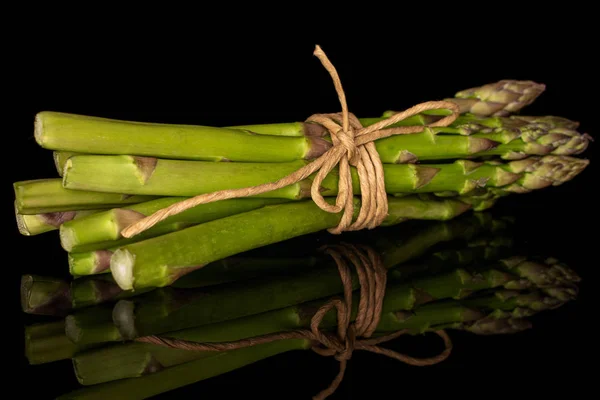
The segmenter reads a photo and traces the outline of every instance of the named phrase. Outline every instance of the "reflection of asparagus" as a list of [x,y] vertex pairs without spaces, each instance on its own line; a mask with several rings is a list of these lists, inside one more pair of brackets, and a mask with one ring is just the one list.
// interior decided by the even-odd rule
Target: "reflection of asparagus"
[[[220,163],[144,158],[129,156],[91,156],[82,155],[69,158],[62,183],[69,189],[109,192],[122,192],[139,195],[190,196],[222,190],[242,188],[276,181],[303,167],[307,162],[300,161],[285,163]],[[386,193],[425,193],[451,191],[463,194],[481,186],[502,188],[517,181],[520,186],[526,186],[542,173],[554,171],[559,164],[563,171],[570,170],[570,175],[547,175],[547,179],[562,183],[572,179],[588,165],[588,160],[564,156],[545,156],[504,163],[494,162],[477,163],[460,159],[452,163],[424,165],[404,164],[397,165],[387,164],[383,165]],[[310,197],[311,178],[302,181],[283,188],[261,194],[255,197],[280,198],[294,200]],[[337,194],[338,176],[331,172],[322,183],[322,196],[332,196]],[[356,168],[352,167],[354,194],[361,194]],[[540,188],[534,185],[530,189]]]
[[65,324],[64,320],[53,322],[36,324],[25,327],[25,353],[29,363],[33,365],[47,363],[70,358],[80,351],[90,346],[77,345],[70,341],[65,334]]
[[[408,196],[400,198],[391,199],[390,203],[392,210],[389,221],[398,223],[406,219],[433,220],[445,220],[450,219],[461,214],[471,206],[467,203],[455,200],[442,201],[438,197],[423,195],[421,196]],[[70,270],[73,275],[88,275],[109,272],[110,258],[118,246],[109,248],[69,254],[69,262]],[[110,231],[120,236],[120,232],[126,225],[126,221],[113,223],[112,219],[99,224],[96,219],[105,220],[104,216],[114,216],[113,211],[99,215],[64,227],[63,232],[69,230],[68,237],[63,238],[63,242],[72,242],[72,238],[76,236],[84,240],[93,239]],[[225,202],[221,201],[200,206],[200,209],[212,209],[221,210],[226,204],[218,205]],[[119,239],[118,243],[134,243],[140,241],[144,234],[128,239]],[[161,225],[156,227],[163,231],[165,227],[169,230],[176,231],[175,224]],[[103,243],[82,245],[86,248],[90,246],[103,248]],[[261,201],[270,199],[239,199],[243,200],[256,200],[259,205]],[[185,218],[185,212],[173,218]],[[226,209],[222,212],[234,214],[230,209]],[[244,203],[238,207],[244,207],[252,205]],[[211,207],[214,203],[218,206]],[[117,210],[115,214],[121,214]],[[106,244],[111,242],[102,242]]]
[[30,314],[61,316],[66,315],[72,310],[121,299],[144,293],[144,291],[139,292],[123,291],[114,281],[110,275],[104,275],[75,279],[69,282],[57,278],[27,274],[22,276],[20,292],[23,311]]
[[51,213],[56,212],[116,207],[128,204],[133,204],[153,199],[156,196],[133,196],[124,194],[66,190],[62,185],[61,179],[37,179],[39,180],[20,181],[13,184],[15,195],[15,207],[18,213],[27,215],[32,214]]
[[[526,328],[528,324],[520,319],[541,311],[557,307],[572,299],[575,294],[572,289],[559,287],[546,287],[546,292],[538,291],[528,293],[506,290],[497,290],[491,293],[458,301],[441,300],[420,305],[434,292],[438,296],[455,294],[460,297],[465,285],[481,286],[471,278],[463,280],[463,276],[457,281],[448,278],[458,274],[453,274],[417,280],[408,285],[393,285],[389,287],[383,305],[382,318],[378,326],[379,332],[407,329],[413,333],[421,333],[442,327],[467,330],[476,333],[506,333]],[[82,384],[95,384],[111,380],[144,375],[195,359],[210,356],[210,353],[176,350],[144,343],[132,343],[124,345],[117,345],[79,354],[74,360],[76,375]],[[217,342],[230,341],[277,332],[309,327],[312,316],[324,300],[311,302],[246,317],[186,330],[166,333],[168,337],[198,342]],[[487,270],[480,275],[488,280],[488,284],[506,286],[519,277],[498,278],[503,276],[499,271]],[[323,321],[321,328],[331,328],[336,324],[335,312],[330,312]],[[556,282],[562,282],[564,278],[574,278],[574,273],[563,267],[566,273],[557,278]],[[110,360],[116,367],[107,371],[102,360]],[[429,292],[413,292],[412,284],[419,290],[429,287]],[[356,315],[358,301],[355,294],[353,319]],[[461,281],[455,288],[439,289],[443,285],[452,286]],[[539,277],[529,274],[532,278],[531,284],[539,281]],[[543,275],[548,271],[542,271],[540,266],[538,274]]]
[[98,344],[123,340],[122,335],[112,322],[112,307],[108,305],[100,305],[95,307],[79,310],[65,318],[65,332],[67,337],[74,343],[78,345],[87,345]]
[[84,388],[61,396],[59,400],[78,399],[94,400],[92,399],[104,400],[108,398],[145,399],[181,387],[232,371],[250,364],[275,355],[295,350],[309,349],[310,345],[309,340],[299,340],[295,339],[264,344],[248,348],[214,354],[202,359],[175,366],[150,375],[129,379],[125,379]]
[[[150,302],[141,297],[138,302],[134,300],[121,300],[115,308],[114,318],[124,338],[130,338],[160,333],[219,322],[289,306],[314,299],[336,294],[342,291],[336,269],[332,267],[295,277],[283,279],[268,279],[253,283],[248,281],[242,285],[230,285],[226,288],[205,292],[188,301],[182,302]],[[418,304],[427,299],[461,298],[474,291],[503,286],[513,281],[520,279],[520,275],[515,275],[506,271],[503,265],[498,268],[472,272],[461,268],[430,277],[426,276],[411,280],[404,284],[389,287],[386,296],[393,300],[393,293],[401,293],[396,298],[403,306]],[[358,288],[358,282],[353,281],[354,288]],[[165,291],[160,290],[150,294],[157,294]],[[520,272],[519,268],[510,270]]]
[[34,275],[24,275],[21,279],[20,293],[22,310],[27,313],[42,315],[52,315],[59,316],[66,315],[71,309],[71,294],[69,284],[65,281],[59,279]]

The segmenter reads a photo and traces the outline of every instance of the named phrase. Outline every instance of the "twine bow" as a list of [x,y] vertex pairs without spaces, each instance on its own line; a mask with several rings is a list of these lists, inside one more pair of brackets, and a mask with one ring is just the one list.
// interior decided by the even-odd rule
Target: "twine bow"
[[[402,330],[380,337],[370,338],[374,333],[380,321],[387,280],[387,272],[379,255],[369,247],[343,244],[324,248],[324,252],[328,254],[335,260],[343,286],[343,299],[333,298],[318,309],[311,319],[310,330],[304,329],[285,331],[229,342],[201,343],[155,336],[139,337],[137,341],[179,349],[194,351],[228,351],[286,339],[308,339],[314,342],[312,350],[323,356],[332,356],[339,361],[339,372],[328,387],[312,398],[316,400],[323,400],[335,392],[343,379],[348,361],[355,350],[362,350],[387,356],[413,366],[427,366],[439,363],[448,358],[452,349],[451,340],[443,329],[434,332],[443,339],[445,349],[436,356],[425,358],[416,358],[379,346],[379,344],[395,339],[407,333],[409,330]],[[351,323],[352,315],[352,277],[351,270],[346,260],[349,260],[356,269],[360,286],[360,294],[355,321]],[[323,332],[320,327],[325,316],[335,307],[337,315],[337,333]]]
[[[346,99],[338,73],[320,47],[316,46],[314,53],[319,59],[331,76],[342,108],[341,113],[331,114],[315,114],[306,121],[319,123],[329,131],[333,144],[331,148],[315,160],[302,168],[277,181],[251,187],[219,191],[200,195],[176,203],[140,220],[124,229],[121,233],[127,239],[146,230],[165,219],[198,205],[227,199],[253,196],[279,189],[304,180],[317,171],[311,187],[311,197],[320,208],[331,213],[344,212],[338,226],[328,231],[335,234],[350,230],[371,229],[380,225],[388,214],[388,204],[382,163],[373,142],[392,135],[417,133],[423,130],[424,126],[389,127],[411,116],[430,110],[450,110],[451,114],[428,125],[429,127],[448,126],[461,114],[458,105],[448,101],[431,101],[418,104],[408,109],[367,127],[363,127],[357,118],[348,111]],[[339,164],[338,194],[334,205],[328,203],[319,191],[323,179]],[[361,209],[356,221],[352,223],[354,212],[352,179],[350,165],[357,168],[361,192]]]

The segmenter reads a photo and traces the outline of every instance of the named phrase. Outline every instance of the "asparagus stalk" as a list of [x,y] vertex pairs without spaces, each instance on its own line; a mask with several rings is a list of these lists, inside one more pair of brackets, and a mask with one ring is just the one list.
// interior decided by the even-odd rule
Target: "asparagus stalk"
[[21,234],[27,236],[32,236],[59,229],[63,223],[70,221],[83,218],[90,215],[98,213],[106,209],[90,210],[68,211],[27,215],[20,214],[15,208],[18,229]]
[[[390,215],[389,224],[401,222],[408,219],[435,220],[447,220],[461,214],[471,207],[467,203],[455,201],[442,201],[438,198],[431,196],[407,196],[393,199],[394,213]],[[107,249],[70,253],[68,259],[71,274],[78,276],[89,275],[109,272],[111,256],[121,245],[140,241],[143,234],[129,239],[124,239],[113,242],[103,242],[84,246],[99,247],[108,244],[114,245]],[[63,229],[73,229],[72,234],[64,235],[65,247],[69,247],[70,237],[81,233],[77,237],[93,238],[99,232],[111,230],[120,236],[120,232],[130,221],[123,223],[116,222],[96,223],[97,219],[104,219],[102,214],[81,222],[68,225]],[[221,201],[205,205],[215,204],[217,208],[221,208]],[[270,199],[239,199],[244,200],[268,200]],[[222,210],[225,213],[233,210]],[[76,250],[82,249],[79,245]],[[172,224],[167,226],[172,228]]]
[[[384,163],[402,163],[431,160],[462,158],[476,158],[497,155],[504,159],[520,159],[530,155],[568,155],[581,154],[587,147],[592,137],[576,131],[578,124],[570,120],[550,116],[536,117],[478,117],[470,114],[461,116],[450,127],[424,127],[422,132],[406,135],[399,135],[377,140],[375,146]],[[287,134],[291,131],[282,123],[274,126],[266,125],[250,127],[255,130],[264,129],[263,134],[276,134],[275,126],[281,129],[281,134]],[[385,118],[369,118],[361,120],[366,126],[379,122]],[[431,121],[415,121],[411,119],[410,124],[421,125]],[[394,112],[386,112],[383,117],[390,117]],[[407,125],[405,120],[395,126]],[[292,122],[291,126],[298,124]]]
[[[122,247],[113,254],[110,264],[111,272],[119,286],[126,290],[169,285],[182,276],[207,264],[245,251],[329,228],[337,225],[342,215],[323,211],[312,202],[305,201],[270,206],[220,219]],[[450,219],[463,213],[470,208],[463,203],[447,199],[435,210],[429,208],[430,214],[425,215],[421,213],[423,206],[418,199],[392,198],[389,202],[389,213],[384,225],[396,224],[416,211],[421,218]],[[201,239],[211,237],[210,242]],[[359,200],[355,199],[358,207]]]
[[36,180],[20,181],[13,184],[15,195],[15,207],[18,213],[24,215],[83,210],[116,207],[128,204],[133,204],[151,200],[157,196],[133,196],[125,194],[111,193],[102,193],[86,191],[74,191],[63,188],[61,179],[38,179]]
[[133,154],[137,155],[212,161],[273,162],[283,162],[302,159],[311,159],[321,154],[332,145],[320,137],[290,137],[260,136],[243,130],[200,126],[133,122],[71,114],[44,111],[37,114],[35,120],[35,139],[40,146],[47,149],[73,152],[103,154]]
[[134,238],[128,239],[122,237],[121,231],[131,224],[159,210],[186,199],[181,197],[172,197],[168,198],[161,198],[125,207],[110,210],[63,224],[60,229],[61,246],[68,252],[81,252],[120,246],[181,229],[193,225],[256,209],[268,205],[286,202],[284,200],[251,198],[225,200],[198,206],[171,217]]
[[[215,163],[145,158],[130,156],[74,156],[67,161],[63,184],[68,189],[103,191],[119,191],[140,195],[189,196],[229,189],[235,189],[277,181],[306,165],[303,161],[288,163]],[[460,160],[447,164],[413,165],[384,165],[384,177],[386,190],[389,194],[402,193],[425,193],[450,191],[465,194],[478,187],[511,188],[518,186],[530,190],[565,182],[573,178],[589,164],[588,160],[565,156],[554,156],[550,155],[502,163],[489,161],[481,163],[465,160]],[[281,198],[293,200],[310,197],[311,177],[302,181],[274,191],[264,193],[254,197]],[[325,196],[337,195],[338,178],[334,171],[323,180],[321,192]],[[354,194],[361,194],[356,168],[352,167]]]

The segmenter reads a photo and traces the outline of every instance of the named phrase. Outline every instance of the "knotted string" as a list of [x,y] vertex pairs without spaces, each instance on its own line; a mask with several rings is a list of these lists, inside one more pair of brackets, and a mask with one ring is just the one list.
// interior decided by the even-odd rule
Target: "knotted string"
[[[373,142],[392,135],[417,133],[422,131],[425,126],[408,126],[387,128],[405,119],[428,110],[450,110],[452,113],[426,126],[430,127],[448,126],[460,115],[459,105],[448,101],[431,101],[419,104],[365,128],[353,114],[349,113],[344,91],[338,73],[320,47],[316,46],[314,53],[319,59],[331,76],[343,111],[336,114],[316,114],[308,118],[306,122],[317,122],[328,130],[333,144],[331,148],[306,166],[277,181],[246,188],[224,190],[196,196],[174,204],[138,221],[121,231],[123,237],[130,238],[146,230],[165,219],[198,205],[228,199],[253,196],[279,189],[301,181],[318,171],[312,183],[311,192],[312,200],[323,210],[332,213],[344,212],[338,226],[328,230],[335,235],[345,231],[376,228],[386,218],[388,211],[387,195],[382,164]],[[339,164],[338,194],[334,205],[329,204],[320,193],[321,184],[325,177]],[[354,212],[352,179],[350,165],[357,168],[361,192],[361,209],[356,221],[352,223]]]
[[[428,366],[444,361],[450,355],[452,348],[451,340],[443,330],[434,332],[444,340],[445,349],[436,356],[425,358],[415,358],[386,348],[378,347],[379,344],[395,339],[407,333],[409,330],[402,330],[383,336],[371,338],[380,321],[387,280],[387,272],[379,255],[369,247],[344,244],[325,247],[324,252],[328,254],[335,260],[343,285],[343,298],[333,298],[318,309],[311,319],[310,328],[278,332],[229,342],[202,343],[156,336],[148,336],[135,339],[137,341],[179,349],[194,351],[228,351],[286,339],[307,339],[313,342],[312,350],[323,356],[332,356],[339,361],[339,372],[328,388],[315,395],[314,400],[323,400],[334,393],[343,379],[348,361],[355,350],[363,350],[387,356],[405,363],[416,366]],[[352,274],[347,260],[356,268],[360,287],[360,296],[355,319],[352,323]],[[325,315],[335,307],[337,315],[337,333],[321,331],[320,326]]]

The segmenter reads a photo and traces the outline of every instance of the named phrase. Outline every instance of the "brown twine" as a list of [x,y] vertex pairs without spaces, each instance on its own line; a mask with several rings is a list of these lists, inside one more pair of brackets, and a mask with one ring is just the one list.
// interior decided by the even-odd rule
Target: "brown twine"
[[[324,248],[325,252],[333,257],[337,265],[343,285],[343,299],[333,298],[318,309],[311,319],[310,328],[273,333],[230,342],[202,343],[156,336],[148,336],[135,339],[137,341],[179,349],[194,351],[228,351],[286,339],[307,339],[313,342],[312,350],[323,356],[332,356],[339,361],[339,371],[328,388],[315,395],[314,400],[323,400],[334,393],[343,379],[348,361],[351,357],[354,350],[363,350],[389,357],[413,366],[428,366],[444,361],[451,354],[452,346],[450,338],[442,329],[434,332],[444,340],[445,349],[438,355],[426,358],[415,358],[377,345],[397,338],[407,333],[407,330],[402,330],[380,337],[370,338],[379,324],[387,280],[387,272],[379,255],[369,247],[343,244]],[[356,268],[360,286],[360,296],[355,320],[351,324],[352,312],[352,275],[346,259]],[[326,314],[335,307],[337,314],[337,333],[323,332],[319,327]],[[366,339],[356,339],[361,337]]]
[[[138,221],[120,232],[124,237],[129,238],[146,230],[165,219],[198,205],[228,199],[253,196],[279,189],[301,181],[318,170],[311,187],[311,198],[323,210],[332,213],[344,212],[338,226],[328,230],[333,234],[366,228],[371,229],[380,225],[387,215],[388,207],[382,164],[373,142],[392,135],[417,133],[423,130],[425,126],[388,127],[409,117],[428,110],[444,109],[451,110],[451,114],[427,126],[433,127],[450,125],[460,114],[458,105],[448,101],[431,101],[419,104],[370,126],[363,127],[357,118],[348,111],[346,99],[338,73],[320,47],[316,46],[314,53],[319,59],[331,76],[341,104],[342,112],[333,114],[316,114],[308,118],[307,122],[319,123],[328,130],[332,139],[332,147],[318,158],[300,169],[277,181],[246,188],[224,190],[196,196],[174,204]],[[334,205],[327,203],[319,190],[324,179],[338,163],[339,170],[338,194]],[[350,165],[356,166],[361,190],[361,209],[356,221],[352,223],[354,213],[352,180]]]

